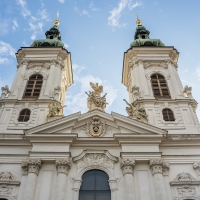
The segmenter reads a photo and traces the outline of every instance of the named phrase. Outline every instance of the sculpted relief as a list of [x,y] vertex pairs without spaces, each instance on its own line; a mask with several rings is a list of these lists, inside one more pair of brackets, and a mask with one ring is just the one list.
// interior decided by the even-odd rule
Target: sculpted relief
[[144,108],[142,104],[143,103],[138,100],[135,101],[130,104],[124,99],[124,100],[129,107],[126,107],[126,110],[129,116],[130,117],[136,120],[138,120],[146,123],[148,119],[146,118],[148,117]]
[[106,107],[107,101],[106,103],[106,98],[105,98],[107,94],[107,93],[103,96],[101,98],[101,94],[103,91],[103,85],[99,86],[98,83],[94,84],[90,82],[90,86],[92,87],[93,91],[88,94],[86,91],[86,93],[88,96],[88,107],[89,111],[96,110],[104,111]]
[[80,130],[84,135],[89,136],[87,135],[94,137],[101,137],[106,135],[110,135],[108,134],[112,133],[112,128],[100,119],[99,116],[95,115],[92,119],[91,121],[86,122]]

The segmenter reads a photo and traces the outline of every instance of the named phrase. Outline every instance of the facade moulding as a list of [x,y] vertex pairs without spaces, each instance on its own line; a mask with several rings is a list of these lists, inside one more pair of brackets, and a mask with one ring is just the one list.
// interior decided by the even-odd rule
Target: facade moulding
[[116,177],[115,172],[115,165],[118,161],[118,158],[112,155],[106,150],[83,150],[83,152],[79,155],[72,158],[72,160],[77,166],[76,175],[71,180],[73,184],[73,189],[74,193],[73,194],[74,200],[78,200],[78,193],[80,189],[80,187],[82,183],[82,175],[86,172],[93,169],[98,169],[103,171],[107,173],[109,177],[109,184],[111,192],[111,197],[112,199],[116,199],[116,195],[117,195],[116,191],[118,190],[118,184],[120,180],[120,177]]

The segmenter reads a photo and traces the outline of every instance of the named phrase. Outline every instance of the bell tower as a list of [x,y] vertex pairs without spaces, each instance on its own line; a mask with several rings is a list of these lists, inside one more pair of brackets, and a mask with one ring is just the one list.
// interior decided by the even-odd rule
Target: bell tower
[[[41,40],[35,40],[30,47],[21,47],[16,54],[17,62],[18,62],[16,75],[10,89],[6,86],[2,88],[2,93],[0,101],[0,133],[22,133],[24,129],[28,129],[48,121],[47,115],[54,118],[63,116],[63,108],[65,104],[65,93],[67,92],[68,88],[73,82],[71,58],[71,54],[64,48],[64,44],[61,40],[61,35],[58,27],[59,21],[55,19],[54,24],[45,34],[47,39]],[[54,106],[52,111],[52,105]]]
[[[158,127],[164,129],[168,130],[169,133],[176,134],[182,133],[183,134],[195,134],[200,133],[200,125],[196,113],[197,103],[193,97],[191,92],[192,88],[187,86],[184,89],[177,71],[178,67],[177,61],[178,63],[179,52],[172,46],[165,46],[161,40],[157,39],[150,39],[150,33],[142,24],[141,20],[137,19],[136,23],[137,25],[134,40],[131,44],[129,49],[124,53],[124,57],[122,77],[122,82],[127,88],[129,95],[129,103],[132,104],[135,100],[144,106],[148,118],[147,123]],[[130,113],[128,113],[130,117]]]

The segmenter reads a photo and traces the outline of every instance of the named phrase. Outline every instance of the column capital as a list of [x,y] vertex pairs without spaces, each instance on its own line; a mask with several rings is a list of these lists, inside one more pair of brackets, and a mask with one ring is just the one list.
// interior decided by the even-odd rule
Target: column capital
[[57,174],[62,173],[66,174],[67,176],[69,172],[69,170],[71,167],[71,159],[56,159],[55,163],[57,170]]
[[133,174],[133,170],[135,165],[135,160],[131,159],[123,159],[125,158],[121,159],[120,164],[122,171],[123,175],[128,174]]
[[160,173],[163,174],[163,171],[168,171],[169,169],[169,164],[165,162],[161,159],[153,159],[149,161],[149,166],[151,170],[153,175],[156,174]]
[[25,161],[23,161],[21,167],[26,171],[28,171],[28,173],[35,173],[37,176],[42,165],[42,161],[39,159],[32,159],[30,158]]

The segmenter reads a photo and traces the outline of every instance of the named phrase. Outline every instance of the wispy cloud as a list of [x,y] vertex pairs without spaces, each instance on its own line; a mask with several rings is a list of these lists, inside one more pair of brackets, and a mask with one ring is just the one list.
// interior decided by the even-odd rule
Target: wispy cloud
[[9,44],[3,41],[0,41],[0,64],[6,64],[10,63],[10,62],[13,56],[14,58],[15,56],[15,54],[16,50]]
[[15,32],[16,28],[18,28],[18,24],[15,18],[12,22],[13,24],[13,26],[12,27]]
[[57,0],[61,3],[64,3],[66,1],[64,0]]
[[26,19],[26,17],[31,15],[31,14],[30,10],[27,9],[26,4],[27,4],[25,0],[15,0],[17,1],[17,5],[18,3],[21,7],[21,13]]
[[74,8],[74,9],[80,16],[85,15],[89,17],[90,17],[90,16],[87,10],[80,10],[79,8],[75,7]]
[[10,26],[9,28],[10,22],[10,21],[6,19],[7,20],[0,19],[0,26],[1,28],[0,35],[5,35],[9,32]]
[[121,25],[119,24],[119,20],[121,16],[122,11],[126,8],[129,8],[127,9],[131,10],[137,7],[142,5],[142,3],[140,2],[132,3],[132,1],[130,0],[121,0],[118,5],[119,6],[110,11],[110,16],[108,18],[108,25],[115,27],[120,27]]
[[93,3],[92,0],[90,4],[90,9],[93,11],[98,11],[99,9],[100,8],[96,8]]
[[41,20],[49,21],[50,20],[47,12],[46,9],[41,9],[43,10],[38,10],[38,15],[39,15]]
[[185,70],[181,72],[184,73],[188,72],[188,69],[185,69]]
[[116,99],[117,95],[117,90],[111,85],[110,85],[108,81],[100,79],[99,77],[95,77],[89,74],[84,76],[81,72],[86,68],[85,66],[81,66],[76,64],[73,64],[74,78],[75,82],[80,85],[80,90],[74,95],[67,94],[67,100],[66,102],[67,106],[67,110],[68,110],[72,113],[80,111],[83,113],[88,111],[87,104],[87,96],[85,93],[85,92],[92,91],[92,89],[90,86],[90,82],[97,83],[99,83],[99,85],[103,85],[103,92],[104,94],[107,93],[106,99],[109,104],[107,106],[108,109],[112,104],[115,99]]

